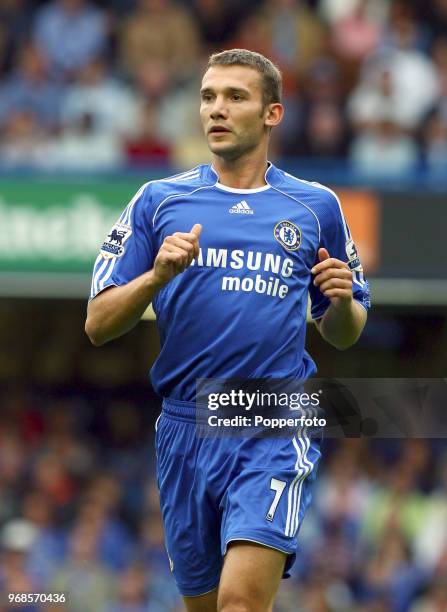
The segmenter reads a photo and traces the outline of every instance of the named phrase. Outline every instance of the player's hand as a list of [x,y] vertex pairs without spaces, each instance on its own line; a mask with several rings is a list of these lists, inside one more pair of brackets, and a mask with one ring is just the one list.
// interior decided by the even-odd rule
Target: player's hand
[[162,287],[167,283],[175,276],[183,272],[199,254],[199,239],[202,229],[201,224],[195,224],[189,233],[176,232],[172,235],[166,237],[155,259],[153,270],[153,276],[156,284]]
[[314,281],[314,285],[319,287],[320,291],[331,300],[331,303],[338,307],[347,306],[351,304],[353,298],[352,287],[352,273],[347,264],[340,260],[330,257],[329,252],[324,248],[320,248],[318,252],[319,263],[314,266],[311,271],[315,276]]

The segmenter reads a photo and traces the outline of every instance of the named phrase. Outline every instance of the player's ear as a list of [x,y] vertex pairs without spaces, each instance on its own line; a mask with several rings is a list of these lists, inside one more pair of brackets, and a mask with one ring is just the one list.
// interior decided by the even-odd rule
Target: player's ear
[[277,126],[282,120],[284,113],[284,108],[282,104],[278,103],[271,103],[266,106],[265,112],[264,117],[265,115],[265,125],[270,128]]

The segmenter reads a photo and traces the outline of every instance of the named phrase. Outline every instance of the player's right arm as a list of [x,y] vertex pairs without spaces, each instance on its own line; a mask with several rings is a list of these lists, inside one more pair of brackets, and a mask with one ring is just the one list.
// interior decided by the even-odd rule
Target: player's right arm
[[122,335],[134,327],[159,290],[178,274],[183,272],[199,254],[199,238],[202,227],[196,223],[188,233],[177,233],[166,237],[158,252],[152,269],[138,276],[124,285],[107,287],[93,299],[89,302],[85,327],[86,333],[93,345],[99,346],[113,339]]

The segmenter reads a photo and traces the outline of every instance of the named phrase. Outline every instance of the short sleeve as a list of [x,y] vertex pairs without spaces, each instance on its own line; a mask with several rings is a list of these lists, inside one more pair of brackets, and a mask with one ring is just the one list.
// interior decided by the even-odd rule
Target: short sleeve
[[90,300],[92,299],[107,287],[124,285],[152,268],[156,253],[155,240],[148,212],[150,205],[150,194],[149,185],[147,184],[140,189],[129,203],[113,226],[102,244],[94,265],[90,296]]
[[[353,297],[366,309],[370,309],[370,295],[368,283],[364,277],[362,265],[347,223],[345,219],[339,199],[331,190],[322,187],[324,203],[319,216],[320,224],[320,247],[326,248],[331,256],[347,263],[353,274]],[[309,288],[311,303],[311,315],[314,320],[323,316],[330,304],[330,300],[322,294],[319,288],[313,285],[313,276]]]

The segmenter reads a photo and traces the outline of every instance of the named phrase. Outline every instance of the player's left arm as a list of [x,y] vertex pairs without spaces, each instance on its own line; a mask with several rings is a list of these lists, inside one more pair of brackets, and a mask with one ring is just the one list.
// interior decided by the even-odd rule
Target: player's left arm
[[338,349],[342,350],[350,347],[357,341],[366,323],[367,311],[353,296],[353,284],[352,272],[347,263],[339,259],[331,257],[327,249],[321,247],[318,252],[319,262],[311,269],[314,276],[313,283],[330,302],[329,306],[322,317],[315,321],[318,329],[324,339]]

